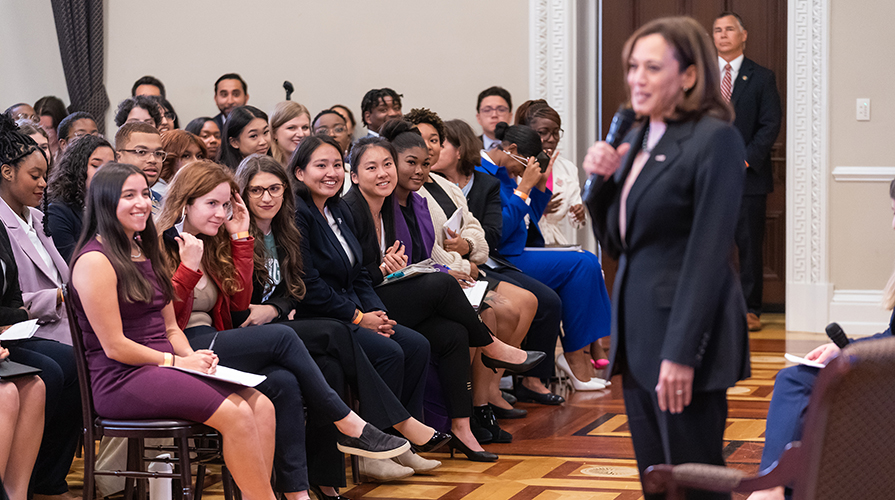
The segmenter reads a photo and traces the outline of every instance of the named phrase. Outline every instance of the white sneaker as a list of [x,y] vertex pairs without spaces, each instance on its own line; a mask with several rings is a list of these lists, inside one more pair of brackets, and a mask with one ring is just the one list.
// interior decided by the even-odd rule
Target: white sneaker
[[443,464],[439,461],[435,460],[426,459],[408,450],[400,455],[392,458],[392,460],[402,466],[411,468],[416,473],[426,473],[438,468]]
[[374,459],[363,457],[359,457],[359,472],[364,475],[373,480],[381,482],[387,482],[402,479],[410,476],[414,474],[414,469],[400,465],[390,459]]

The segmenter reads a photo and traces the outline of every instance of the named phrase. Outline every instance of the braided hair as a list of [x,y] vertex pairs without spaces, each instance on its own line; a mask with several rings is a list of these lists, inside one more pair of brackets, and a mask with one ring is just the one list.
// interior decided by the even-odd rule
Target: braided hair
[[12,117],[5,113],[0,114],[0,165],[9,165],[17,170],[20,162],[26,157],[35,151],[38,151],[44,159],[48,161],[46,155],[38,146],[34,139],[20,131]]

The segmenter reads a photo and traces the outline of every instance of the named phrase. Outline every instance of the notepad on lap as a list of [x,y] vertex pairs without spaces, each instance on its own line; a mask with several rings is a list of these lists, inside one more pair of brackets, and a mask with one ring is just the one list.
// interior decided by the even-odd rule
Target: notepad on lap
[[38,319],[33,319],[14,324],[0,334],[0,342],[5,341],[21,340],[31,338],[37,330],[39,326],[38,323]]
[[0,380],[9,379],[25,376],[41,374],[41,369],[22,364],[5,359],[6,360],[0,361]]
[[224,366],[218,365],[214,374],[209,374],[185,368],[174,366],[169,366],[166,368],[171,368],[198,376],[223,381],[240,385],[247,387],[255,387],[266,379],[268,376],[245,372]]
[[487,292],[488,281],[476,281],[472,287],[462,289],[473,308],[478,309],[482,302]]
[[817,368],[824,368],[826,365],[813,361],[809,360],[805,358],[796,356],[785,352],[784,356],[786,360],[795,363]]

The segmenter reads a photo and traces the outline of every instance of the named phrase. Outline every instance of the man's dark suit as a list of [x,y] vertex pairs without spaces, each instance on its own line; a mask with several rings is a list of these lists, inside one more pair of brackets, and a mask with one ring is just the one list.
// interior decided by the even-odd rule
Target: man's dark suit
[[217,115],[212,118],[212,119],[218,126],[221,134],[223,134],[225,118],[226,118],[225,115],[221,112],[220,111]]
[[[706,117],[698,121],[671,122],[631,188],[626,201],[626,236],[622,243],[619,226],[620,194],[640,147],[634,146],[617,172],[587,202],[595,219],[602,217],[601,245],[611,254],[621,256],[614,284],[611,353],[612,373],[622,373],[629,424],[640,471],[652,464],[694,462],[723,464],[722,443],[726,407],[725,390],[750,374],[744,300],[729,258],[743,184],[744,150],[739,134],[723,121]],[[692,403],[679,415],[659,411],[655,389],[663,359],[694,368]],[[637,146],[643,143],[644,126],[630,132],[625,141]],[[592,202],[602,196],[606,208],[602,211]]]
[[748,311],[761,314],[763,279],[763,261],[762,256],[765,227],[767,194],[773,191],[771,150],[780,130],[782,115],[781,106],[774,73],[745,57],[733,85],[731,102],[736,114],[734,125],[742,135],[746,148],[747,167],[743,201],[736,233],[736,242],[739,250],[740,276]]

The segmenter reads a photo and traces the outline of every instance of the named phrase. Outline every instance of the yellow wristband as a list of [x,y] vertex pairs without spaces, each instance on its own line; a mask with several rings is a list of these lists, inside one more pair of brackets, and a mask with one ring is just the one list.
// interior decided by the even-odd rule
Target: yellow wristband
[[231,239],[235,241],[235,240],[246,239],[250,237],[250,233],[247,231],[241,231],[243,232],[233,233],[231,235]]
[[163,362],[160,366],[166,367],[169,366],[173,366],[174,360],[173,353],[169,353],[165,352],[167,353],[163,353],[164,357],[164,361]]
[[361,322],[364,315],[360,310],[356,310],[356,314],[353,320],[352,321],[353,324],[357,325]]
[[514,189],[514,194],[519,197],[524,201],[527,201],[529,195],[528,195],[517,189],[515,191]]

